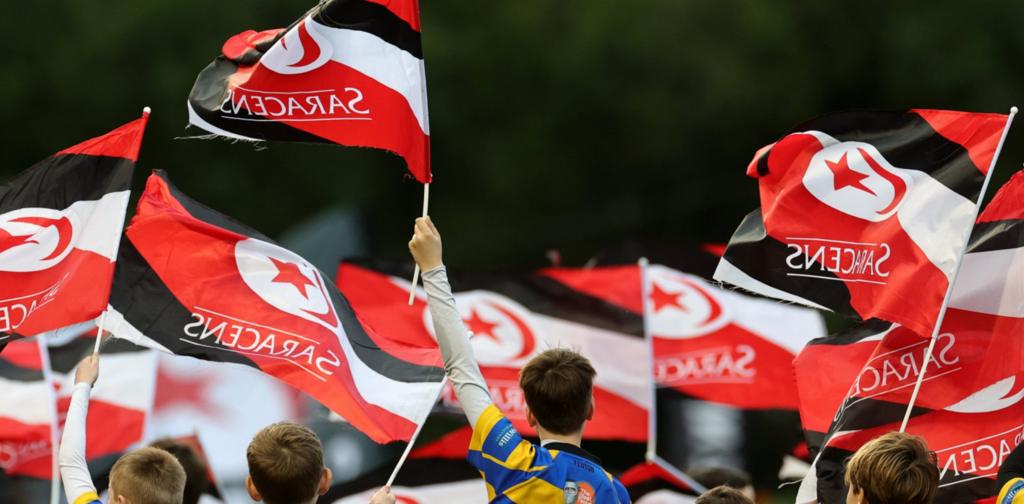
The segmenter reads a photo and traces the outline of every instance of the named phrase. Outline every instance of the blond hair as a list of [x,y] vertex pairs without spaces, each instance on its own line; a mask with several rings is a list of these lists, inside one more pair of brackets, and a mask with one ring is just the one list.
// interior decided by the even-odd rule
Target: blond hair
[[307,502],[316,497],[324,471],[323,449],[319,438],[307,427],[289,422],[279,422],[266,427],[256,434],[247,448],[247,458],[250,476],[254,485],[265,502],[269,504],[286,504]]
[[186,478],[184,469],[174,456],[162,449],[147,447],[129,452],[116,461],[110,472],[110,490],[112,496],[117,495],[122,496],[134,503],[145,504],[182,504]]
[[845,479],[847,484],[855,491],[863,491],[865,500],[870,504],[928,504],[932,502],[937,491],[939,474],[933,453],[928,450],[927,446],[922,438],[903,433],[891,432],[874,439],[862,446],[850,459],[847,465]]

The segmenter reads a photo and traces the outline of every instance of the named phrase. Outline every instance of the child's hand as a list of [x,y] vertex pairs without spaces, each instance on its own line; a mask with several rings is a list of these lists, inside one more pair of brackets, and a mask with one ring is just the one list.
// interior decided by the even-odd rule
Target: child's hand
[[87,383],[91,385],[95,384],[99,373],[99,356],[96,354],[91,354],[85,358],[78,364],[75,375],[75,383]]
[[396,498],[390,492],[390,488],[386,486],[383,487],[374,494],[371,499],[370,504],[393,504],[396,502]]
[[413,238],[409,243],[409,249],[416,262],[424,272],[429,271],[437,267],[442,265],[442,247],[441,236],[432,222],[429,217],[416,218],[415,230]]

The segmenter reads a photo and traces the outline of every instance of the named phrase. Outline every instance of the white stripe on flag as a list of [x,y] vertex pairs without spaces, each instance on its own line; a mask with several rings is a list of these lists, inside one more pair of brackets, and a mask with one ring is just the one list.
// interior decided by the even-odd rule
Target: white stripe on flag
[[[949,306],[953,308],[1009,317],[1024,317],[1024,283],[1019,280],[1024,277],[1024,248],[976,252],[965,254],[963,261],[962,270],[956,282]],[[992,281],[996,277],[1000,281]]]
[[52,407],[49,403],[51,396],[47,385],[41,375],[38,380],[29,382],[0,378],[0,417],[8,418],[26,424],[34,424],[49,425],[52,417]]

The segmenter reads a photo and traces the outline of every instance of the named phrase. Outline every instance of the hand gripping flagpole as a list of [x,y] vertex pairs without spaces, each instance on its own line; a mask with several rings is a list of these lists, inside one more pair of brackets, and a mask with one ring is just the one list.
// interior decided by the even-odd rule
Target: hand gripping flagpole
[[430,406],[417,426],[404,451],[396,465],[387,482],[385,487],[391,487],[412,449],[422,429],[428,418],[431,411],[436,403],[440,398],[447,384],[447,376],[446,374],[440,383],[437,395],[434,401],[430,403]]
[[[421,272],[418,264],[415,264],[414,273],[411,284],[408,301],[408,305],[411,306],[414,304],[416,290],[419,281],[419,277]],[[422,213],[422,217],[427,217],[428,215],[430,182],[424,184],[424,191]]]
[[[925,377],[929,362],[932,358],[933,352],[948,306],[956,281],[959,276],[964,256],[969,243],[970,231],[960,252],[953,276],[945,294],[921,367],[916,383],[906,409],[899,432],[905,432],[909,422],[912,411]],[[994,171],[1002,148],[1014,118],[1018,111],[1018,107],[1012,106],[1007,121],[995,151],[974,209],[974,213],[971,222],[972,231],[992,175]]]

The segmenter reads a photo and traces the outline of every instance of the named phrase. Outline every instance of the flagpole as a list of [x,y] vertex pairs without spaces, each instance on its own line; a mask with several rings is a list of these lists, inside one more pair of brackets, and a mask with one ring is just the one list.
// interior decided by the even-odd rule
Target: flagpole
[[94,356],[99,354],[102,337],[103,334],[105,317],[107,312],[106,307],[101,314],[98,323],[97,335],[96,340],[94,347]]
[[59,447],[59,436],[58,432],[59,426],[57,401],[46,339],[46,333],[37,335],[37,344],[39,348],[42,370],[45,384],[51,399],[50,403],[51,409],[51,420],[50,424],[51,434],[51,489],[50,504],[58,504],[60,499]]
[[[916,383],[906,409],[899,432],[905,432],[915,403],[926,374],[928,364],[933,352],[948,306],[956,281],[960,273],[964,256],[970,240],[970,232],[969,232],[960,252],[953,276],[945,294],[921,367]],[[1018,107],[1012,106],[1007,121],[995,151],[974,209],[974,213],[971,222],[972,231],[992,175],[995,170],[998,159],[1014,118],[1018,111]]]
[[[420,268],[418,264],[415,264],[414,273],[411,284],[408,301],[408,305],[411,306],[414,304],[415,296],[420,274]],[[423,218],[428,217],[429,197],[430,182],[424,184],[422,215]]]
[[445,375],[440,384],[435,401],[431,402],[430,406],[417,426],[404,451],[389,478],[385,486],[390,487],[394,482],[400,470],[404,464],[414,445],[434,406],[441,396],[447,383],[447,375]]
[[642,322],[643,334],[647,348],[650,368],[650,372],[648,373],[650,402],[648,410],[648,441],[646,451],[646,459],[653,462],[656,456],[657,426],[657,382],[655,376],[655,363],[653,343],[653,338],[651,333],[649,315],[651,311],[649,305],[649,295],[648,272],[649,260],[645,257],[641,257],[638,262],[641,280],[642,310]]

